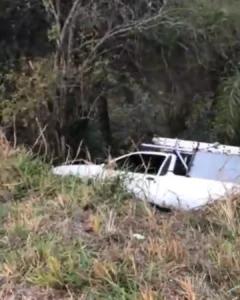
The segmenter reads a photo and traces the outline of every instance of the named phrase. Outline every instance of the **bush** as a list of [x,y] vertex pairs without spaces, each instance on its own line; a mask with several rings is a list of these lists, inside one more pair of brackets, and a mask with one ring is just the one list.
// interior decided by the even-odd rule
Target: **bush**
[[[146,1],[127,3],[113,1],[106,6],[104,0],[94,4],[89,2],[80,4],[77,0],[72,7],[61,5],[61,19],[57,18],[59,11],[49,2],[45,0],[41,15],[49,25],[45,33],[49,38],[48,43],[42,38],[44,46],[56,45],[51,54],[31,58],[29,56],[2,70],[1,95],[2,125],[6,128],[16,128],[8,135],[17,136],[18,142],[38,146],[44,154],[59,156],[63,158],[84,155],[78,148],[83,139],[95,157],[102,156],[109,145],[116,151],[131,138],[137,143],[148,131],[167,136],[195,138],[211,141],[218,137],[219,142],[240,143],[236,129],[238,124],[238,97],[236,85],[238,73],[239,27],[240,6],[237,1],[208,1],[204,0],[186,1],[169,1],[164,5],[160,1],[150,2]],[[106,19],[106,14],[111,15],[111,19]]]

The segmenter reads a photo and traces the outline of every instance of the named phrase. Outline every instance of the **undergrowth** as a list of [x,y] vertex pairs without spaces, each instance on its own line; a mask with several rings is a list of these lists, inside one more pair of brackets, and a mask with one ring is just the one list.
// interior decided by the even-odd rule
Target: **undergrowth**
[[114,183],[88,184],[76,178],[64,178],[56,177],[51,174],[51,167],[33,158],[24,150],[13,150],[2,137],[0,148],[0,225],[0,299],[116,299],[122,300],[187,299],[191,300],[202,299],[238,299],[239,292],[240,258],[240,247],[239,198],[219,203],[203,211],[182,213],[178,212],[165,213],[155,210],[144,202],[133,199]]

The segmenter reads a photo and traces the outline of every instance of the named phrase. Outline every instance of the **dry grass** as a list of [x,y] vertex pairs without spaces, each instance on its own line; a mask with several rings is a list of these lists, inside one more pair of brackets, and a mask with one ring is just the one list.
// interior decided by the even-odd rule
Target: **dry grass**
[[[75,178],[62,179],[51,175],[50,167],[32,158],[23,151],[15,152],[1,137],[0,146],[1,181],[0,218],[1,225],[0,234],[0,299],[6,300],[25,299],[104,299],[125,300],[186,299],[190,300],[205,299],[237,299],[240,291],[239,278],[240,272],[239,199],[219,203],[203,212],[193,213],[165,213],[157,211],[140,201],[133,200],[117,185],[107,183],[100,186],[87,185]],[[143,235],[144,239],[137,239],[135,233]]]

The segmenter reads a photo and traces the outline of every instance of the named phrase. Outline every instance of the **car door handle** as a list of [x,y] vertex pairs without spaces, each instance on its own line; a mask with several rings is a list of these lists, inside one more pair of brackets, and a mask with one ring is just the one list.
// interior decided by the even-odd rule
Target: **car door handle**
[[155,179],[151,177],[146,177],[146,180],[150,181],[154,181],[155,183]]

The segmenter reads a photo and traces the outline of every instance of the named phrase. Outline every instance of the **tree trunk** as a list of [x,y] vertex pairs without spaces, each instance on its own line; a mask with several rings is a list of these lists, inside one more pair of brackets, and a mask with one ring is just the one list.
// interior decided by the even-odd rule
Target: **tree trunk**
[[105,95],[101,95],[97,102],[98,115],[100,130],[106,146],[111,146],[112,139],[111,132],[110,121],[108,109],[108,103],[107,99]]

